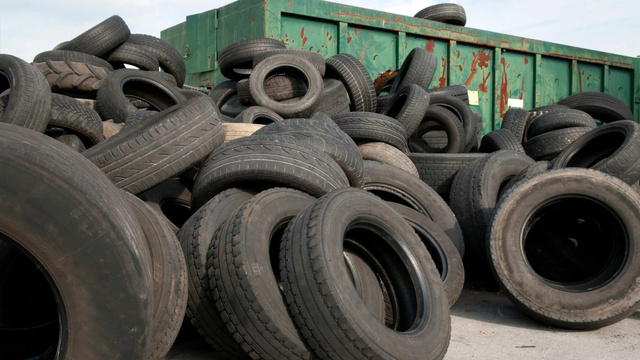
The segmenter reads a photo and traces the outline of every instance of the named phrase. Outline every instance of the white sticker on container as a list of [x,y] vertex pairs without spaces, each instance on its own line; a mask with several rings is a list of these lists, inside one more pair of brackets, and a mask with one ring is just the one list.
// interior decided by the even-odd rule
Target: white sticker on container
[[511,108],[520,108],[520,109],[524,108],[524,104],[523,99],[508,98],[508,106]]
[[477,90],[467,90],[468,96],[469,105],[479,106],[479,95]]

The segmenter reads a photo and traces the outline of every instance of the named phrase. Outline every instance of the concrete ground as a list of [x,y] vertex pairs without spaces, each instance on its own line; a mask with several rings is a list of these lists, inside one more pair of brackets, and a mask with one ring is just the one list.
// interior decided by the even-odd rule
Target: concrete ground
[[[576,331],[553,328],[531,319],[517,309],[506,296],[490,292],[465,288],[460,298],[451,310],[452,332],[450,345],[445,360],[468,359],[538,359],[587,360],[591,359],[604,360],[635,360],[640,359],[640,312],[616,324],[593,331]],[[184,327],[166,360],[185,360],[224,359],[212,351],[209,347],[189,325]]]

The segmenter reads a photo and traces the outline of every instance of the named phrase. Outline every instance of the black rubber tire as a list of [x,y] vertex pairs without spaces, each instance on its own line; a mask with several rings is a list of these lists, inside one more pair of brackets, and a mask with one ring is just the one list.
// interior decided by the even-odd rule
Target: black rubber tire
[[220,53],[218,58],[218,62],[221,74],[228,79],[235,80],[239,80],[244,78],[248,78],[252,71],[253,59],[255,55],[265,51],[272,50],[285,49],[284,43],[278,40],[265,38],[258,38],[254,39],[244,39],[233,43],[224,48]]
[[607,174],[589,169],[572,168],[549,171],[522,181],[503,197],[496,209],[489,234],[489,245],[487,251],[491,258],[493,272],[503,291],[521,311],[551,326],[582,330],[596,329],[619,321],[633,314],[640,306],[640,268],[632,265],[640,262],[640,222],[640,196],[636,191],[621,181]]
[[174,47],[169,43],[159,38],[150,35],[140,34],[131,34],[127,40],[128,42],[145,48],[156,56],[158,60],[160,68],[166,73],[173,75],[176,82],[176,86],[182,88],[186,77],[186,67],[185,60],[175,47]]
[[178,232],[178,236],[186,260],[189,280],[188,289],[189,293],[186,312],[187,318],[203,339],[213,347],[215,351],[227,356],[235,358],[245,358],[245,353],[231,335],[215,305],[206,265],[208,248],[218,228],[228,220],[240,206],[253,197],[256,193],[236,188],[231,188],[219,193],[193,214]]
[[466,252],[465,265],[469,279],[479,283],[494,284],[490,272],[489,261],[486,255],[486,236],[487,230],[490,226],[491,216],[500,196],[500,190],[508,181],[535,161],[521,152],[502,150],[488,155],[471,163],[457,174],[451,186],[449,204],[452,210],[460,224],[464,238]]
[[393,97],[384,109],[380,113],[391,117],[399,121],[405,128],[407,139],[415,132],[425,115],[429,106],[430,96],[423,88],[415,84],[410,84],[394,93]]
[[426,91],[429,88],[437,66],[437,59],[435,55],[420,47],[415,47],[406,57],[396,75],[389,91],[389,94],[395,94],[401,91],[406,87],[410,85],[416,85]]
[[210,99],[206,97],[199,97],[186,100],[165,110],[133,126],[124,128],[116,135],[82,153],[98,166],[118,187],[135,194],[139,193],[179,174],[202,160],[224,141],[224,129]]
[[138,194],[137,197],[144,201],[150,207],[160,216],[164,218],[175,235],[178,231],[190,217],[192,213],[190,206],[191,193],[184,183],[177,177],[165,181],[145,191]]
[[515,135],[508,129],[501,128],[490,132],[483,136],[479,149],[479,152],[490,153],[502,150],[510,150],[524,153],[525,151],[521,143]]
[[[304,342],[288,312],[279,284],[280,274],[278,266],[278,256],[283,232],[288,222],[316,200],[313,196],[296,190],[284,188],[274,188],[259,193],[237,210],[221,228],[209,246],[207,258],[208,273],[214,300],[234,338],[251,358],[270,359],[312,359],[311,351]],[[259,267],[260,271],[246,271],[246,264],[250,264],[254,270]]]
[[143,201],[128,193],[124,192],[124,196],[133,212],[138,223],[145,235],[146,241],[150,250],[151,260],[153,264],[153,312],[148,340],[146,360],[163,359],[171,348],[180,330],[184,318],[188,293],[187,284],[187,272],[184,256],[174,231],[170,228],[168,222]]
[[53,92],[67,94],[75,96],[85,94],[90,97],[94,97],[101,82],[106,78],[110,71],[106,68],[100,67],[86,63],[63,61],[45,61],[47,62],[33,63],[33,66],[39,70],[45,77],[50,87]]
[[54,50],[67,50],[86,53],[97,56],[101,56],[126,41],[130,36],[130,31],[127,25],[121,17],[117,15],[113,15],[83,33],[72,39],[55,47]]
[[251,107],[250,106],[244,105],[240,102],[237,95],[232,95],[220,108],[220,113],[228,118],[233,119],[238,116],[244,111]]
[[466,25],[466,13],[464,9],[461,5],[452,3],[443,3],[430,6],[419,11],[413,16],[416,17],[434,21],[441,22],[453,25],[464,26]]
[[392,166],[374,161],[364,161],[365,171],[365,183],[363,188],[384,200],[401,204],[408,206],[420,212],[439,225],[451,239],[462,256],[464,252],[464,242],[461,228],[454,214],[445,201],[431,188],[418,178]]
[[618,178],[628,184],[632,185],[640,180],[640,126],[631,120],[619,120],[601,126],[584,134],[563,150],[554,160],[553,168],[578,167],[589,168],[603,172]]
[[146,119],[152,116],[155,116],[160,111],[150,110],[139,110],[127,116],[124,126],[129,127],[134,125],[145,120]]
[[[463,148],[466,144],[466,137],[462,122],[451,111],[444,107],[438,106],[429,106],[421,122],[416,129],[411,135],[408,140],[409,149],[414,152],[435,153],[433,152],[452,153],[459,153],[463,152]],[[443,136],[437,136],[446,141],[446,145],[442,147],[433,146],[436,144],[430,144],[430,138],[425,134],[435,134],[435,131],[441,131]]]
[[74,134],[70,133],[58,128],[51,130],[45,130],[45,135],[49,136],[66,145],[70,147],[76,151],[80,153],[86,150],[86,147],[80,138],[80,137]]
[[85,104],[79,101],[74,98],[63,95],[51,93],[51,116],[49,120],[49,125],[63,128],[71,131],[80,136],[86,148],[87,148],[104,141],[102,121],[97,112],[90,108]]
[[329,119],[319,118],[312,118],[310,119],[286,119],[281,122],[269,125],[260,129],[253,134],[253,138],[267,140],[279,141],[297,144],[312,149],[316,149],[325,153],[335,160],[341,168],[349,180],[350,185],[356,187],[361,187],[363,183],[363,171],[362,156],[355,142],[337,126],[334,122]]
[[96,67],[105,68],[110,72],[114,70],[111,64],[107,61],[97,56],[81,52],[62,50],[50,50],[38,54],[33,58],[32,64],[52,61],[56,61],[87,64]]
[[96,98],[96,110],[103,120],[112,119],[117,123],[125,122],[128,115],[138,110],[128,99],[136,99],[143,100],[150,104],[150,110],[163,110],[178,103],[186,100],[186,98],[180,91],[180,89],[165,81],[155,74],[157,73],[132,69],[118,69],[108,75],[106,79],[102,82],[98,90]]
[[426,247],[438,270],[446,292],[449,306],[453,306],[461,294],[464,284],[465,273],[461,256],[451,239],[445,234],[439,226],[428,218],[423,214],[409,207],[400,204],[388,202],[387,204],[402,216],[404,220],[410,224],[423,243]]
[[463,101],[467,104],[469,103],[468,96],[468,91],[466,86],[462,85],[453,85],[451,86],[440,87],[434,88],[426,89],[429,94],[432,95],[441,94],[445,94],[449,96],[455,97]]
[[[282,54],[268,57],[257,65],[253,70],[249,78],[249,89],[254,102],[258,105],[266,107],[286,118],[296,117],[311,108],[318,101],[323,89],[323,80],[318,71],[308,60],[290,55]],[[298,77],[304,81],[307,85],[307,89],[304,96],[283,101],[278,101],[270,97],[265,90],[265,83],[268,77],[277,72],[284,72]]]
[[413,162],[409,158],[407,154],[388,144],[380,142],[366,142],[358,145],[363,160],[372,160],[391,165],[403,170],[419,178],[418,172]]
[[0,93],[10,90],[10,95],[3,112],[0,122],[9,123],[37,131],[42,133],[46,129],[51,113],[51,93],[49,85],[44,75],[37,69],[23,60],[14,56],[5,54],[0,54]]
[[528,166],[521,171],[514,177],[501,189],[500,193],[505,194],[514,186],[523,179],[534,176],[535,175],[552,169],[553,163],[549,161],[543,160],[542,161],[538,161]]
[[376,104],[375,113],[380,113],[387,105],[393,97],[393,95],[380,95],[382,96],[377,96],[377,100]]
[[323,79],[324,84],[322,93],[317,101],[309,110],[302,114],[305,117],[309,117],[316,113],[321,112],[328,116],[333,117],[340,114],[347,113],[350,111],[349,97],[346,89],[344,85],[340,80],[330,79]]
[[553,112],[542,114],[529,124],[527,131],[527,136],[530,138],[555,130],[573,127],[587,127],[592,129],[596,128],[597,124],[589,114],[579,110],[567,109],[566,111],[558,112]]
[[437,105],[445,107],[458,115],[461,122],[462,121],[465,134],[465,144],[463,148],[466,153],[475,145],[477,131],[476,126],[476,120],[474,114],[469,106],[463,101],[455,97],[450,96],[446,94],[435,94],[430,97],[430,105]]
[[349,186],[349,182],[343,171],[332,158],[314,148],[309,148],[295,144],[265,140],[253,140],[249,137],[235,140],[221,146],[207,158],[197,176],[192,192],[192,208],[197,209],[216,194],[232,186],[261,190],[276,186],[291,187],[308,193],[314,196],[321,196],[333,190]]
[[357,142],[362,142],[377,141],[386,143],[395,147],[404,152],[409,152],[406,140],[406,131],[403,125],[396,120],[388,116],[380,114],[364,112],[352,112],[335,115],[333,119],[338,126],[348,135]]
[[[350,273],[349,274],[358,295],[362,300],[365,306],[374,316],[379,321],[384,323],[387,319],[387,305],[392,305],[385,303],[385,295],[382,289],[381,280],[371,267],[367,264],[365,259],[354,252],[347,249],[344,253],[345,262]],[[351,239],[344,239],[352,244],[355,241]],[[392,321],[392,314],[389,314],[389,320]]]
[[[10,124],[0,123],[0,167],[3,173],[0,179],[0,196],[2,207],[0,214],[0,239],[11,243],[27,253],[52,286],[61,323],[58,325],[61,336],[53,343],[59,346],[56,357],[62,359],[142,359],[146,352],[152,308],[152,271],[149,251],[146,247],[143,234],[120,191],[89,161],[68,147],[42,134]],[[0,357],[4,357],[4,349],[0,348]]]
[[219,109],[233,96],[237,94],[237,81],[228,80],[221,83],[217,85],[210,91],[208,95],[213,99]]
[[[267,96],[276,101],[282,101],[304,96],[308,89],[307,84],[302,77],[292,74],[283,73],[268,76],[264,82],[264,91]],[[249,79],[242,79],[237,82],[237,90],[238,98],[243,105],[254,105],[257,103],[250,93]]]
[[559,104],[567,106],[573,109],[584,111],[596,119],[606,123],[618,120],[634,120],[633,114],[627,105],[617,98],[609,94],[598,92],[583,92],[571,95],[561,100]]
[[509,130],[514,134],[521,144],[524,141],[529,122],[529,112],[525,110],[516,108],[509,108],[504,114],[502,121],[501,128]]
[[321,76],[325,76],[326,69],[326,65],[323,56],[318,53],[312,51],[301,49],[279,49],[275,50],[269,50],[256,54],[253,58],[253,68],[259,63],[270,56],[282,54],[287,54],[303,58],[313,64],[319,72]]
[[[412,358],[441,359],[445,354],[450,340],[450,319],[446,295],[431,257],[411,227],[394,211],[378,198],[359,189],[351,188],[333,192],[315,202],[292,220],[286,229],[280,249],[280,270],[287,302],[294,321],[318,358],[343,359],[365,359],[373,357],[400,359]],[[394,305],[393,325],[389,326],[377,319],[366,307],[356,291],[349,277],[343,254],[345,248],[356,249],[367,256],[367,261],[375,271],[389,274],[390,283],[384,284]],[[343,330],[351,334],[345,337]],[[318,229],[311,233],[308,229]],[[345,242],[345,237],[352,240]]]
[[529,156],[536,160],[552,160],[574,141],[591,130],[589,127],[572,127],[551,131],[529,139],[524,144],[524,149]]
[[346,53],[334,55],[326,60],[326,72],[325,77],[340,80],[344,84],[350,99],[350,107],[351,111],[364,112],[374,112],[376,109],[377,98],[374,86],[370,76],[363,64],[358,59],[351,55]]
[[279,115],[273,111],[267,108],[259,106],[252,106],[242,111],[239,115],[234,118],[234,122],[238,123],[242,123],[259,124],[266,125],[283,120],[283,118]]
[[538,107],[533,109],[529,111],[529,124],[534,121],[537,117],[541,116],[541,115],[553,112],[563,112],[570,109],[567,106],[558,104],[553,104],[551,105],[547,105]]
[[158,59],[155,54],[143,47],[126,41],[102,56],[116,69],[125,68],[125,64],[134,66],[141,70],[152,71],[159,71],[159,64]]
[[408,156],[413,161],[417,168],[420,179],[436,191],[444,200],[448,200],[452,183],[457,173],[462,169],[472,162],[487,155],[483,153],[440,154],[424,153],[409,153]]

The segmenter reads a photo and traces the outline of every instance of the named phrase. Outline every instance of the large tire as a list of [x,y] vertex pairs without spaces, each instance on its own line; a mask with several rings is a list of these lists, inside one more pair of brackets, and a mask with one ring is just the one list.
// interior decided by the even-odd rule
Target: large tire
[[50,88],[44,75],[37,69],[23,60],[14,56],[5,54],[0,54],[0,94],[10,89],[10,95],[3,112],[0,122],[9,123],[20,126],[40,132],[44,132],[50,117],[51,109],[51,93]]
[[86,53],[97,56],[101,56],[126,41],[130,35],[130,31],[127,25],[121,17],[117,15],[113,15],[71,40],[57,46],[54,50],[67,50]]
[[351,112],[334,116],[333,120],[344,132],[357,142],[364,141],[377,141],[389,144],[404,152],[408,152],[406,131],[403,125],[396,120],[388,116],[380,114],[364,112]]
[[214,302],[206,267],[207,251],[217,229],[229,219],[241,205],[253,197],[256,193],[235,188],[230,188],[215,196],[191,216],[180,230],[178,235],[186,261],[189,280],[188,289],[189,293],[186,314],[190,322],[207,343],[211,345],[218,352],[230,357],[243,358],[244,352],[230,334]]
[[134,194],[139,193],[179,174],[202,160],[224,141],[224,129],[210,99],[206,97],[196,97],[177,104],[133,126],[124,128],[115,136],[82,153],[98,166],[117,186]]
[[344,53],[332,56],[326,60],[326,78],[331,78],[340,80],[344,84],[350,99],[350,108],[352,111],[365,112],[374,112],[376,108],[377,97],[369,74],[363,64],[353,56],[349,54]]
[[143,47],[154,54],[157,58],[161,69],[165,72],[172,75],[176,81],[176,86],[183,87],[186,75],[186,65],[182,56],[177,49],[167,42],[159,38],[150,35],[140,34],[131,34],[127,40],[127,42]]
[[244,39],[233,43],[224,48],[220,53],[218,61],[222,75],[231,80],[239,80],[244,78],[248,78],[252,71],[253,59],[255,55],[265,51],[272,50],[285,49],[285,45],[280,41],[273,39],[258,38],[254,39]]
[[581,110],[587,113],[596,119],[606,123],[618,120],[634,120],[633,114],[627,105],[617,98],[609,94],[597,92],[583,92],[568,96],[560,101],[559,104],[567,106],[572,109]]
[[389,116],[399,121],[405,128],[407,139],[415,132],[426,113],[429,106],[430,96],[423,88],[415,84],[410,84],[394,93],[393,97],[389,103],[381,112],[381,114]]
[[70,97],[54,93],[50,95],[52,96],[51,116],[49,120],[49,125],[63,128],[72,131],[80,136],[86,148],[88,148],[104,140],[102,121],[97,113],[82,102]]
[[[413,230],[399,215],[378,198],[359,189],[345,189],[331,193],[315,202],[292,220],[286,230],[280,250],[280,268],[286,299],[295,322],[318,358],[341,359],[367,359],[372,357],[440,359],[445,356],[450,336],[450,321],[445,293],[433,261]],[[379,321],[366,307],[349,279],[348,270],[343,258],[343,249],[357,249],[376,272],[390,275],[384,287],[388,292],[394,311],[391,325]],[[345,337],[343,330],[351,335]],[[307,229],[318,229],[311,233]]]
[[372,160],[391,165],[403,170],[417,177],[419,177],[418,171],[414,164],[409,158],[407,154],[390,145],[380,142],[367,142],[358,145],[363,160]]
[[237,186],[260,190],[276,186],[290,187],[304,191],[315,196],[321,196],[333,190],[349,186],[349,182],[343,171],[331,157],[315,149],[293,144],[268,140],[255,140],[248,138],[226,143],[214,152],[203,164],[195,181],[192,193],[192,208],[197,209],[215,195],[227,188]]
[[522,181],[505,194],[496,208],[489,234],[489,246],[487,251],[491,258],[493,272],[503,291],[522,311],[540,321],[553,326],[575,329],[594,329],[615,323],[634,313],[640,306],[640,268],[632,265],[640,262],[640,195],[620,180],[601,172],[587,169],[561,169],[546,172]]
[[553,168],[577,167],[590,168],[612,175],[631,185],[640,180],[640,128],[637,123],[630,120],[620,120],[599,127],[584,134],[561,152],[554,160]]
[[0,124],[0,167],[4,173],[0,180],[0,235],[1,239],[12,243],[28,254],[54,289],[59,319],[60,338],[54,341],[59,347],[56,356],[61,359],[141,359],[145,357],[147,341],[151,324],[152,296],[151,260],[143,235],[120,191],[92,164],[81,155],[54,140],[30,130],[8,124]]
[[430,6],[419,11],[414,16],[416,17],[434,21],[442,22],[453,25],[464,26],[466,25],[466,13],[464,9],[461,5],[452,3],[443,3]]
[[365,171],[365,180],[364,189],[378,196],[384,200],[408,206],[427,216],[431,220],[438,224],[451,239],[462,256],[464,252],[464,242],[461,229],[457,219],[447,204],[436,192],[418,178],[406,172],[389,165],[373,161],[364,161]]
[[404,60],[392,83],[389,93],[394,94],[402,90],[409,85],[416,85],[426,91],[429,88],[437,66],[437,58],[431,53],[427,52],[424,48],[415,47]]
[[[214,299],[232,335],[251,358],[270,359],[311,359],[311,354],[288,313],[286,303],[279,287],[280,273],[278,267],[278,254],[284,229],[290,220],[315,201],[314,197],[299,191],[285,188],[275,188],[259,193],[235,212],[221,228],[210,244],[207,257],[208,272]],[[246,264],[251,264],[252,269],[261,269],[258,271],[246,271]]]
[[154,73],[132,69],[118,69],[108,75],[106,79],[102,82],[98,90],[96,100],[96,110],[103,120],[112,119],[117,123],[121,123],[126,121],[127,116],[138,110],[129,100],[131,98],[143,100],[151,105],[149,110],[163,110],[178,103],[186,100],[186,97],[182,94],[178,88],[162,79]]
[[534,161],[523,153],[514,151],[502,150],[488,155],[470,164],[457,174],[452,184],[449,203],[459,222],[463,232],[466,252],[465,261],[468,277],[473,280],[491,285],[492,281],[489,264],[486,254],[486,234],[489,227],[492,214],[500,195],[501,188],[512,178]]

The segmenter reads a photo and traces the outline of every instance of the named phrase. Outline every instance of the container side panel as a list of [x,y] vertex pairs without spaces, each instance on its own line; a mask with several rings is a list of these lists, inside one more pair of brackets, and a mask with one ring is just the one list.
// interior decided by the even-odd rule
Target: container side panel
[[379,74],[390,69],[396,69],[398,66],[397,57],[398,41],[396,32],[382,29],[357,26],[349,26],[343,30],[346,32],[342,38],[346,38],[346,52],[357,58],[366,68],[373,79]]
[[437,67],[433,78],[431,81],[429,88],[443,87],[448,86],[448,77],[447,79],[448,71],[448,41],[437,39],[407,34],[406,39],[406,49],[405,54],[408,55],[412,49],[419,47],[423,48],[428,52],[432,53],[437,59]]
[[604,69],[603,65],[583,62],[581,61],[577,61],[579,74],[578,81],[578,92],[589,92],[593,91],[598,92],[604,91],[603,74]]
[[534,107],[535,98],[534,89],[534,67],[535,57],[529,54],[511,51],[503,51],[499,66],[502,70],[502,76],[499,80],[500,103],[499,105],[500,117],[502,118],[504,114],[510,107],[510,99],[513,104],[518,103],[518,100],[522,100],[522,108],[528,110]]
[[540,88],[536,89],[540,94],[540,102],[539,106],[554,104],[571,94],[571,60],[559,58],[554,58],[547,56],[542,56],[541,63],[538,76],[541,84]]
[[320,54],[326,58],[334,55],[338,53],[338,23],[329,21],[321,21],[311,18],[298,16],[291,14],[283,13],[281,19],[281,25],[280,34],[267,34],[268,37],[277,38],[283,41],[288,48],[309,50]]
[[[609,70],[609,94],[616,97],[625,103],[633,111],[634,107],[633,96],[633,81],[634,71],[622,68],[610,67]],[[638,114],[634,114],[637,122]]]
[[186,55],[185,59],[188,73],[197,73],[215,70],[216,36],[215,22],[216,18],[216,11],[209,11],[204,13],[187,16],[186,21]]
[[161,39],[167,42],[177,49],[180,54],[184,56],[186,51],[185,48],[185,40],[187,32],[186,27],[186,21],[161,31]]

